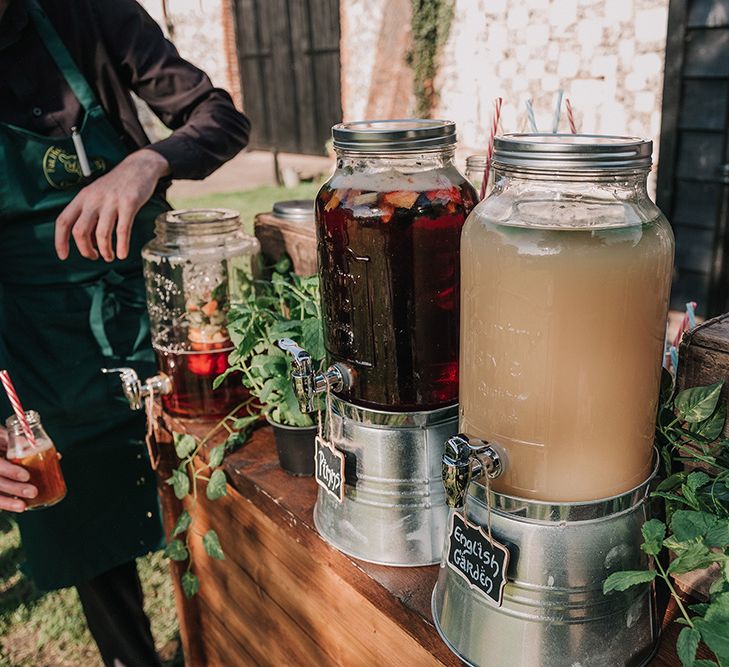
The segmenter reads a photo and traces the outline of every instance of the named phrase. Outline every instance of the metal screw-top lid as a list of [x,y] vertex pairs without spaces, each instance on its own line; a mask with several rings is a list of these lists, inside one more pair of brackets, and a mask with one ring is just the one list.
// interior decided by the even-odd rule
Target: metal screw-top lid
[[193,208],[168,211],[158,216],[155,223],[156,231],[168,231],[191,235],[195,235],[233,232],[241,228],[240,216],[237,211],[229,209]]
[[449,146],[456,143],[456,127],[454,122],[446,120],[417,119],[361,121],[342,123],[332,126],[333,148],[365,153],[415,151]]
[[314,210],[315,204],[314,200],[288,200],[274,203],[272,210],[273,214],[279,218],[294,222],[308,222],[314,220]]
[[537,170],[580,171],[598,171],[620,169],[646,168],[651,166],[652,141],[633,137],[574,134],[506,134],[495,139],[494,148],[494,166],[523,168]]

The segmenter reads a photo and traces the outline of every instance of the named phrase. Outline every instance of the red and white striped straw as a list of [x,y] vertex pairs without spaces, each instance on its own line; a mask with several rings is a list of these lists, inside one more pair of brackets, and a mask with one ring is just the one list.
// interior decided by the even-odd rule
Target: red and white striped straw
[[7,370],[0,370],[0,380],[7,394],[10,403],[21,425],[23,431],[27,439],[32,446],[36,445],[35,439],[16,391]]
[[570,99],[566,98],[565,100],[566,110],[571,133],[576,135],[577,131],[573,111]]
[[489,178],[491,164],[492,160],[494,143],[498,129],[502,104],[502,97],[496,97],[494,104],[494,110],[491,123],[489,140],[487,148],[486,161],[484,169],[484,173],[480,191],[480,200],[484,199]]

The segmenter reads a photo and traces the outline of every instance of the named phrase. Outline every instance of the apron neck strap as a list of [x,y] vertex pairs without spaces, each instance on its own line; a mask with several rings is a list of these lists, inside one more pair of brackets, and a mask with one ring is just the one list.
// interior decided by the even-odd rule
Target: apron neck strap
[[30,16],[41,39],[52,58],[55,62],[72,91],[86,112],[90,112],[98,103],[93,91],[80,71],[74,61],[45,12],[37,0],[27,0],[26,2]]

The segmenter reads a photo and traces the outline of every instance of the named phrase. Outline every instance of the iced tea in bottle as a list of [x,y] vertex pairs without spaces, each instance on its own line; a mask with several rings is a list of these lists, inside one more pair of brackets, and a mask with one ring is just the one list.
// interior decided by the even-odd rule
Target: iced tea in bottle
[[35,498],[22,498],[29,509],[37,509],[51,506],[61,501],[66,496],[66,486],[60,464],[60,457],[53,442],[43,428],[38,413],[31,410],[25,414],[35,440],[34,444],[29,442],[17,417],[13,415],[7,419],[8,441],[7,460],[26,469],[30,476],[28,483],[34,485],[39,491]]

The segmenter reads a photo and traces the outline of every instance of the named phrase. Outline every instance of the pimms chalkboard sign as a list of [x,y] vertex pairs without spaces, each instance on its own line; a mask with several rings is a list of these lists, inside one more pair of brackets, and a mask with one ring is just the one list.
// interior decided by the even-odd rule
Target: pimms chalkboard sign
[[315,440],[315,479],[318,484],[341,503],[343,500],[344,474],[345,462],[344,454],[320,437],[318,435]]
[[501,607],[509,559],[509,552],[506,547],[490,539],[481,527],[472,525],[459,512],[452,512],[447,559],[447,565],[467,581],[470,587],[476,589]]

